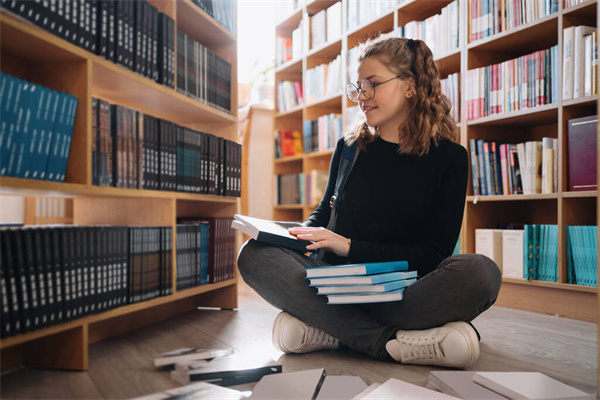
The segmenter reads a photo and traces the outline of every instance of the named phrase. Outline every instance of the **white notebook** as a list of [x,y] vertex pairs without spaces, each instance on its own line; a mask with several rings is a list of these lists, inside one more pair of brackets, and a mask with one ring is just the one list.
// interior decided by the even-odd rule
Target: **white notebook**
[[424,399],[431,400],[459,399],[456,397],[448,395],[419,386],[415,385],[399,380],[391,378],[373,390],[369,387],[362,393],[354,397],[353,400],[357,400],[361,399],[368,400],[418,400],[422,400]]
[[591,400],[596,397],[574,388],[539,372],[478,372],[473,375],[473,381],[508,398],[512,400]]

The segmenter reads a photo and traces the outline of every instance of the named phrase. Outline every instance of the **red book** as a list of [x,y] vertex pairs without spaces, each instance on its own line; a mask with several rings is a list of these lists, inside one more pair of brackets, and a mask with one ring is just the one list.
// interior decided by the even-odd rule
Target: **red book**
[[568,142],[568,165],[569,191],[576,191],[597,190],[597,153],[596,149],[597,141],[596,136],[598,119],[596,115],[580,118],[568,120],[567,140]]

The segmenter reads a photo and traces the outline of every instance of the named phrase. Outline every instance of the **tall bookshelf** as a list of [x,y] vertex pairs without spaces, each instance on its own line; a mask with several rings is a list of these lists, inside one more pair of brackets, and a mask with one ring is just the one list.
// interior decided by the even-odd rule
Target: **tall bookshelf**
[[[551,194],[488,196],[474,196],[470,175],[461,236],[461,253],[475,253],[475,230],[479,228],[495,228],[498,223],[558,224],[558,283],[504,278],[497,305],[598,322],[597,288],[567,284],[566,225],[593,225],[597,223],[598,191],[569,192],[567,181],[566,132],[568,119],[596,114],[597,95],[566,101],[559,100],[551,104],[467,121],[465,93],[466,83],[464,78],[469,70],[497,63],[557,45],[559,49],[559,60],[562,60],[563,28],[579,25],[597,26],[597,0],[589,0],[576,6],[564,8],[564,0],[559,0],[558,12],[498,34],[469,43],[465,26],[469,26],[468,1],[459,0],[459,47],[457,51],[435,57],[443,79],[456,72],[461,72],[460,120],[461,144],[467,148],[471,138],[512,142],[539,140],[544,136],[557,137],[559,144],[558,178],[558,192]],[[421,21],[438,13],[452,1],[406,0],[367,23],[348,30],[344,16],[341,39],[328,42],[318,48],[304,51],[303,55],[275,68],[275,81],[292,80],[303,81],[307,69],[325,61],[329,62],[341,53],[343,67],[348,65],[347,51],[361,42],[382,32],[387,33],[411,21]],[[275,129],[296,129],[302,131],[302,122],[332,112],[342,113],[345,126],[347,109],[353,105],[341,92],[339,95],[301,106],[287,112],[275,114]],[[328,151],[274,160],[274,174],[308,173],[313,169],[327,169],[332,153]],[[276,27],[276,36],[289,37],[302,20],[336,3],[330,0],[313,0],[298,8]],[[298,205],[274,206],[275,219],[304,220],[316,205]],[[558,62],[558,82],[562,83],[562,61]],[[348,0],[340,0],[342,4],[342,15],[346,16]],[[309,37],[305,23],[304,41]]]
[[[232,216],[239,208],[239,198],[176,192],[92,186],[92,98],[99,98],[192,129],[213,134],[237,142],[237,34],[230,32],[190,0],[147,0],[158,9],[175,20],[175,27],[209,48],[232,65],[231,115],[188,97],[74,45],[2,10],[0,14],[0,68],[3,72],[58,91],[69,93],[77,97],[79,101],[65,181],[55,182],[7,177],[0,177],[0,193],[27,196],[64,196],[72,199],[72,223],[78,225],[171,226],[173,231],[173,249],[176,249],[176,222],[179,217],[211,217]],[[1,362],[3,371],[22,365],[36,367],[81,370],[88,369],[88,345],[157,322],[202,306],[232,309],[237,307],[237,274],[233,279],[178,291],[174,278],[171,295],[129,305],[0,340]],[[176,254],[173,250],[171,276],[176,277]]]

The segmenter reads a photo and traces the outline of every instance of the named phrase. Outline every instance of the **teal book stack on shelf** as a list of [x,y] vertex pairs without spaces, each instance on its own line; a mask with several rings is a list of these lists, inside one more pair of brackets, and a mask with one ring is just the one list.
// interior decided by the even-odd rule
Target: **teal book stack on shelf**
[[306,269],[309,286],[315,287],[317,295],[327,295],[328,304],[352,304],[397,301],[402,299],[405,288],[416,281],[417,271],[408,271],[408,263],[404,261],[391,262],[337,265],[325,267],[311,268]]

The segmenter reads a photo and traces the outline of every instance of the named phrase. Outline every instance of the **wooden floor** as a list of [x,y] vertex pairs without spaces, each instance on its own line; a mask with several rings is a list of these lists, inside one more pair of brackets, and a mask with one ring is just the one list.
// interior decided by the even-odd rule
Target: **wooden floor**
[[[118,399],[135,397],[179,386],[176,382],[170,379],[169,372],[153,370],[153,358],[157,353],[182,347],[218,348],[231,347],[244,354],[258,353],[271,355],[282,363],[284,372],[324,367],[328,375],[359,375],[368,383],[382,382],[392,377],[425,386],[430,368],[376,361],[351,351],[321,352],[303,355],[285,355],[275,350],[271,343],[272,324],[278,312],[245,286],[241,284],[239,309],[232,311],[201,309],[152,326],[148,328],[95,344],[90,347],[89,371],[85,372],[73,372],[21,369],[3,375],[0,379],[0,399]],[[539,371],[589,393],[596,393],[597,361],[597,328],[596,324],[498,307],[493,307],[473,322],[482,336],[481,346],[482,352],[480,362],[472,369],[488,371]]]

